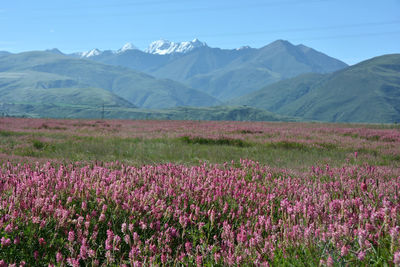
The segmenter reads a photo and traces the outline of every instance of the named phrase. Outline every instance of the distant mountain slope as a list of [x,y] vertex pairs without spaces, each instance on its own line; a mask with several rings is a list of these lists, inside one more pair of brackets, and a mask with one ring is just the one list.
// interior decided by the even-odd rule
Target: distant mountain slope
[[268,84],[270,84],[280,80],[281,78],[280,74],[271,71],[266,68],[245,67],[229,70],[219,70],[209,73],[201,75],[195,75],[186,82],[194,88],[203,88],[202,90],[207,93],[214,96],[219,99],[225,100],[248,94],[250,92],[254,91],[254,88],[261,88]]
[[[88,60],[72,58],[52,52],[28,52],[0,57],[0,72],[14,72],[18,73],[31,72],[53,74],[69,78],[75,84],[70,87],[79,88],[97,88],[108,91],[113,94],[122,98],[139,107],[154,108],[162,108],[178,106],[206,106],[218,104],[219,101],[205,93],[192,89],[177,82],[169,80],[160,80],[146,74],[141,73],[122,67],[107,65]],[[24,79],[24,88],[28,88],[27,84],[29,80]],[[30,86],[35,88],[35,83]]]
[[246,96],[233,100],[230,104],[242,104],[264,109],[281,114],[315,120],[341,122],[364,122],[387,123],[400,121],[400,54],[393,54],[373,58],[342,70],[329,74],[322,75],[314,74],[303,75],[273,84]]
[[30,71],[24,71],[22,72],[0,72],[0,102],[7,103],[44,104],[49,104],[49,103],[66,106],[71,105],[85,105],[97,107],[102,107],[103,105],[107,107],[122,107],[131,108],[135,107],[132,103],[106,90],[99,88],[89,87],[74,80],[66,76],[40,72]]
[[313,72],[320,73],[328,73],[347,67],[345,63],[303,45],[294,45],[286,41],[279,40],[257,50],[247,47],[232,50],[215,48],[211,48],[205,45],[198,46],[185,53],[176,53],[163,55],[146,53],[138,50],[131,50],[118,54],[110,52],[90,57],[90,59],[110,64],[124,66],[153,75],[160,78],[166,78],[178,81],[208,93],[222,100],[226,100],[258,90],[262,86],[284,79],[296,76],[303,73]]
[[30,117],[53,118],[100,118],[104,115],[105,119],[152,119],[189,120],[244,121],[299,121],[299,119],[287,116],[279,115],[264,110],[248,107],[221,106],[215,107],[177,107],[173,108],[156,110],[129,108],[111,107],[104,107],[104,114],[102,108],[92,107],[77,105],[56,105],[51,103],[43,105],[29,104],[8,104],[0,102],[0,116],[5,115],[9,116]]

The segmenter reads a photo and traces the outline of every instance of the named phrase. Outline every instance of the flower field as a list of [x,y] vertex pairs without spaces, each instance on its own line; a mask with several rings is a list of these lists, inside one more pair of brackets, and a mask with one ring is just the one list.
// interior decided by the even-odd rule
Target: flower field
[[[0,232],[0,266],[170,266],[282,266],[400,266],[400,170],[399,166],[400,132],[396,127],[355,125],[262,123],[168,122],[147,121],[139,122],[110,121],[98,123],[94,121],[1,119],[0,124]],[[179,157],[163,150],[164,146],[171,149],[190,151],[190,156]],[[149,152],[153,162],[138,161],[132,154]],[[111,161],[95,145],[99,141],[115,158]],[[84,153],[79,150],[83,142],[94,143]],[[69,149],[64,145],[69,139],[77,141],[78,145]],[[268,152],[280,161],[270,161],[270,157],[263,157]],[[238,160],[235,153],[246,156]],[[78,162],[73,153],[80,153]],[[308,162],[302,157],[311,157]]]

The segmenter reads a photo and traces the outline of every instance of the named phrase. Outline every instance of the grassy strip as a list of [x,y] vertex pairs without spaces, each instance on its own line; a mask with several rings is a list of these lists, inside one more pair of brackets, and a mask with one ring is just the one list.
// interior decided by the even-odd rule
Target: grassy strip
[[393,166],[400,162],[400,156],[386,155],[374,150],[360,150],[358,159],[351,157],[354,151],[350,148],[342,148],[336,144],[324,143],[305,144],[291,141],[284,141],[262,144],[239,139],[232,139],[225,137],[215,139],[200,137],[163,138],[149,139],[102,136],[94,137],[55,133],[18,132],[2,131],[3,133],[0,139],[0,153],[2,153],[0,160],[7,160],[13,157],[25,157],[29,160],[42,159],[52,159],[66,163],[80,161],[84,162],[101,161],[119,161],[135,165],[175,162],[181,164],[195,165],[202,161],[213,163],[221,163],[239,160],[243,158],[248,158],[274,167],[298,169],[304,170],[315,164],[327,164],[337,166],[346,163],[349,159],[351,164],[360,164],[367,162],[372,165],[380,165]]
[[241,139],[235,139],[224,137],[220,137],[216,139],[200,137],[194,137],[184,136],[180,138],[181,141],[188,144],[200,144],[205,145],[203,144],[210,145],[223,145],[241,147],[248,147],[254,145]]

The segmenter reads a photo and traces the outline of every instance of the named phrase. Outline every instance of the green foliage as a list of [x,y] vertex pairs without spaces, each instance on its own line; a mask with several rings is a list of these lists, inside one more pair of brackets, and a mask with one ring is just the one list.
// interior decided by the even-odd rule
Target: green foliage
[[33,147],[36,149],[41,150],[45,148],[46,145],[47,144],[39,140],[33,140]]

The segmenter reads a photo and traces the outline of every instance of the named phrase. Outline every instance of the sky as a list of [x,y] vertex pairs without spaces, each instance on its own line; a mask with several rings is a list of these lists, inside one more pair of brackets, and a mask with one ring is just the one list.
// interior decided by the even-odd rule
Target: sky
[[350,64],[354,64],[372,57],[392,53],[400,53],[400,0],[237,0],[133,0],[35,0],[3,0],[0,5],[0,51],[18,52],[56,48],[65,53],[85,51],[95,48],[102,50],[117,50],[129,41],[140,49],[145,49],[152,41],[163,39],[178,42],[191,40],[197,38],[213,47],[232,49],[247,45],[256,48],[262,47],[278,39],[287,40],[294,44],[303,44]]

